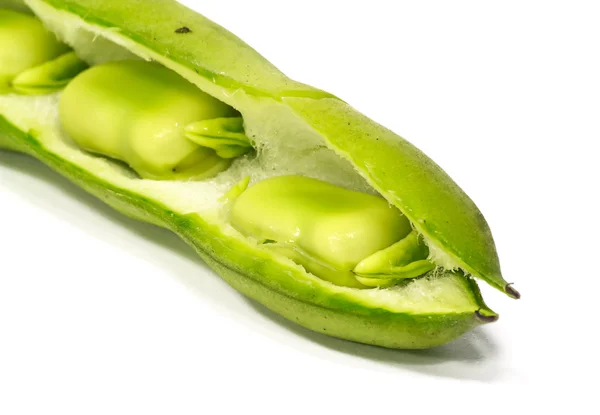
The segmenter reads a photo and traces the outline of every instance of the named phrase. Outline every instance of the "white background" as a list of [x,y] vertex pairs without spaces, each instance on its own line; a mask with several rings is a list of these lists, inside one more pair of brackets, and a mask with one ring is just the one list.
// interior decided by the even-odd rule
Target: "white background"
[[494,232],[505,276],[524,296],[518,302],[483,286],[487,301],[502,316],[498,322],[479,329],[447,346],[424,352],[391,351],[328,338],[293,325],[229,288],[184,245],[168,232],[123,218],[34,160],[16,154],[0,153],[0,414],[10,414],[259,413],[521,413],[526,410],[564,409],[577,414],[598,413],[597,394],[599,254],[598,151],[600,102],[599,15],[594,2],[472,1],[232,1],[206,0],[187,3],[240,36],[292,77],[328,90],[416,144],[448,171],[480,207]]

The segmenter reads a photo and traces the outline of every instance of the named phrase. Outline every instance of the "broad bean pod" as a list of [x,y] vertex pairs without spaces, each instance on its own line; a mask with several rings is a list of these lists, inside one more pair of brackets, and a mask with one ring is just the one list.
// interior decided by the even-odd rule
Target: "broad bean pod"
[[[10,44],[17,55],[36,58],[22,67],[8,69],[8,58],[0,52],[0,73],[11,87],[0,89],[0,148],[29,154],[127,216],[172,230],[191,246],[232,287],[300,325],[331,336],[391,348],[429,348],[449,342],[477,326],[497,320],[498,315],[484,303],[475,279],[481,280],[517,299],[520,294],[503,279],[491,230],[476,205],[437,164],[406,140],[375,122],[328,92],[291,80],[235,35],[175,1],[25,0],[26,4],[45,28],[35,47]],[[70,59],[39,69],[67,53]]]

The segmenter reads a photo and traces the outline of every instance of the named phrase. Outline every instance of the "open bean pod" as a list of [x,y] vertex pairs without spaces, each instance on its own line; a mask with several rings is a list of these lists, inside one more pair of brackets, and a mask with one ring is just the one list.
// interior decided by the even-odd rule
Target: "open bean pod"
[[287,318],[313,330],[350,340],[392,348],[428,348],[451,341],[474,327],[497,319],[497,315],[485,305],[474,278],[479,278],[515,298],[519,295],[503,278],[489,226],[473,202],[439,166],[407,141],[376,123],[331,94],[291,80],[241,40],[213,22],[171,0],[110,2],[91,0],[25,0],[26,4],[44,26],[31,16],[0,9],[0,45],[20,30],[14,20],[36,28],[37,34],[0,51],[0,78],[6,85],[0,92],[0,147],[32,155],[125,215],[172,230],[187,242],[231,286]]

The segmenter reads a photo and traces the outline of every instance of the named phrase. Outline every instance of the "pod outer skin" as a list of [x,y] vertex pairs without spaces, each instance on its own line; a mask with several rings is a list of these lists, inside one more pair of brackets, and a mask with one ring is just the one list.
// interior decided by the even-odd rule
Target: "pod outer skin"
[[118,187],[97,177],[46,149],[32,134],[22,131],[0,115],[0,148],[27,154],[36,158],[77,185],[122,213],[132,218],[166,228],[176,233],[197,252],[204,261],[235,289],[288,319],[314,331],[348,340],[390,348],[409,349],[421,349],[439,346],[455,339],[479,325],[494,321],[498,316],[485,305],[475,282],[469,278],[465,279],[473,296],[474,310],[465,312],[420,314],[398,313],[379,308],[369,307],[338,294],[333,294],[322,287],[305,284],[288,269],[284,273],[264,251],[251,250],[223,234],[219,228],[204,221],[197,214],[181,215],[154,201]]
[[[195,83],[208,82],[233,93],[241,91],[251,96],[270,97],[286,105],[309,125],[323,136],[326,145],[351,163],[362,176],[391,203],[401,210],[426,239],[433,253],[438,253],[437,262],[442,262],[446,268],[461,269],[515,298],[519,294],[503,279],[493,238],[486,220],[473,202],[437,164],[406,140],[374,122],[331,94],[290,79],[248,45],[227,30],[173,0],[158,0],[150,2],[143,0],[111,1],[97,0],[25,0],[27,4],[44,20],[44,9],[49,7],[76,16],[88,24],[111,29],[121,37],[166,59],[174,70],[189,71],[181,75]],[[189,29],[181,33],[182,26]]]

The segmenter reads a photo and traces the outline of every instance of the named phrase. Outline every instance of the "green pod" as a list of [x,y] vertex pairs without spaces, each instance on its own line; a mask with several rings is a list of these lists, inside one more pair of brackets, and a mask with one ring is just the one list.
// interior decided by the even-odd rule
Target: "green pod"
[[[190,183],[145,180],[133,177],[118,164],[87,153],[74,146],[57,125],[58,96],[52,95],[37,97],[0,96],[0,147],[30,154],[128,216],[173,230],[192,246],[231,286],[285,317],[315,331],[350,340],[392,348],[426,348],[446,343],[479,325],[495,320],[498,316],[485,305],[473,277],[479,278],[515,297],[519,295],[503,280],[490,230],[476,206],[440,167],[409,143],[330,94],[289,79],[244,42],[211,21],[171,0],[106,2],[98,0],[26,0],[27,4],[42,21],[90,65],[123,58],[153,60],[178,73],[204,92],[238,110],[244,120],[244,130],[257,149],[257,157],[235,159],[230,168],[211,179]],[[361,289],[336,285],[314,276],[287,256],[254,243],[229,224],[227,211],[239,188],[228,195],[226,191],[249,175],[254,184],[268,177],[286,174],[312,177],[350,189],[380,195],[404,214],[429,247],[429,258],[438,267],[422,277],[405,279],[388,288]]]

